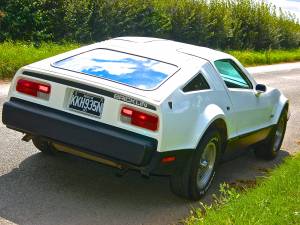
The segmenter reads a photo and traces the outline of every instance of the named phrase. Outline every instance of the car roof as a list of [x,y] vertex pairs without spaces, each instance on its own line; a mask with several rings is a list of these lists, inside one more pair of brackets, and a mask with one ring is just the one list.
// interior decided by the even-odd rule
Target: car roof
[[[160,55],[166,59],[170,62],[176,63],[177,59],[188,58],[191,56],[197,57],[212,62],[219,59],[232,58],[232,56],[223,52],[204,47],[183,43],[170,40],[148,37],[119,37],[102,42],[99,43],[100,45],[110,47],[115,46],[121,50],[124,48],[124,50],[129,49],[139,55],[147,57],[155,56],[155,58],[159,59]],[[181,64],[178,61],[177,64]]]

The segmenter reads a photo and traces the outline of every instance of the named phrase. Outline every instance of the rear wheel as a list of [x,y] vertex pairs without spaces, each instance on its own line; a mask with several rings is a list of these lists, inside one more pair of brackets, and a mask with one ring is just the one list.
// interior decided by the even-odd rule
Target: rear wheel
[[216,167],[218,163],[220,155],[221,149],[221,137],[219,132],[215,130],[211,130],[206,133],[202,139],[198,147],[189,161],[184,168],[172,175],[170,179],[170,186],[173,192],[178,195],[192,200],[197,200],[201,198],[206,192],[210,186],[215,175]]
[[270,133],[267,139],[262,143],[255,147],[255,155],[260,158],[266,159],[268,160],[273,159],[277,156],[282,144],[286,129],[287,121],[287,111],[288,110],[284,109],[277,123]]
[[52,154],[54,153],[54,149],[49,141],[46,140],[40,137],[34,137],[33,136],[32,141],[35,147],[43,153],[48,154]]

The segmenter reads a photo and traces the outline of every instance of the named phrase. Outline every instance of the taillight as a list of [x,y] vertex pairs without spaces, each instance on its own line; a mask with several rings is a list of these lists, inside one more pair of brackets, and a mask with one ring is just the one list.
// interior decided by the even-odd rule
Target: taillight
[[25,79],[21,79],[17,81],[16,90],[21,93],[22,93],[36,97],[46,97],[50,94],[51,90],[51,86],[47,84],[37,83],[39,82],[30,81]]
[[121,120],[126,123],[127,123],[140,127],[150,130],[155,131],[158,129],[158,122],[159,120],[157,116],[155,115],[153,115],[143,112],[133,109],[127,107],[123,107],[121,111]]

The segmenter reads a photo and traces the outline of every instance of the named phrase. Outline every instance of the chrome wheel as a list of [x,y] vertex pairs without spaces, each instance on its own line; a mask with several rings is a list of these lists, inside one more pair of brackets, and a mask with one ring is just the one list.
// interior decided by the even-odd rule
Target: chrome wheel
[[275,134],[274,147],[274,151],[279,151],[279,147],[280,148],[284,133],[285,127],[285,121],[284,117],[281,117],[279,122],[278,123],[277,128]]
[[217,147],[215,141],[215,139],[213,139],[209,141],[209,142],[206,146],[201,156],[199,161],[199,165],[197,171],[197,186],[200,190],[204,189],[209,181],[214,170],[214,166],[216,161]]

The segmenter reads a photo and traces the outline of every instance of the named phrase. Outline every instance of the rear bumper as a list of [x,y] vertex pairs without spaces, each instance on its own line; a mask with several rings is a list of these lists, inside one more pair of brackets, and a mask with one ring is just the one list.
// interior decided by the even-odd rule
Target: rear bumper
[[10,101],[5,103],[3,107],[2,119],[4,124],[8,127],[35,136],[40,136],[81,149],[96,153],[115,159],[140,166],[148,163],[157,147],[157,140],[118,128],[77,116],[64,112],[18,99],[12,98]]
[[[184,166],[191,155],[192,151],[188,150],[173,151],[162,153],[157,152],[157,142],[155,139],[91,120],[47,107],[15,98],[11,98],[11,100],[5,103],[3,107],[2,120],[7,127],[34,136],[38,136],[49,140],[58,143],[65,145],[89,154],[110,160],[126,167],[137,169],[146,175],[154,174],[161,175],[171,175],[175,170],[179,170]],[[161,163],[161,159],[166,156],[176,156],[176,161],[165,164]]]

